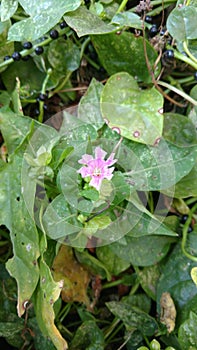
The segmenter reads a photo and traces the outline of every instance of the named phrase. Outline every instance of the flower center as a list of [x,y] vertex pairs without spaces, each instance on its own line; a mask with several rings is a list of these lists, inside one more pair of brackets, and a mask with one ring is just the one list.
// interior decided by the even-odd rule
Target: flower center
[[92,175],[96,177],[100,177],[101,175],[101,169],[96,167],[95,167]]

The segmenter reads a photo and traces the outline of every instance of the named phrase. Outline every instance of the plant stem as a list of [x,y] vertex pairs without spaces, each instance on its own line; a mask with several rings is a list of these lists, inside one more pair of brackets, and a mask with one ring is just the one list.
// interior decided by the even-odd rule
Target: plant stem
[[197,59],[192,55],[188,48],[187,43],[185,40],[183,43],[183,47],[187,55],[196,63],[197,63]]
[[[196,70],[197,70],[197,63],[195,62],[190,58],[179,52],[175,50],[173,50],[174,52],[174,56],[175,58],[180,60],[184,62],[192,67]],[[170,46],[165,47],[168,49],[172,49],[172,47]]]
[[197,101],[195,100],[190,96],[184,92],[169,84],[165,82],[161,81],[157,81],[157,84],[167,88],[171,90],[172,91],[173,91],[185,99],[189,102],[193,104],[195,106],[197,106]]
[[[36,47],[40,46],[44,46],[49,44],[53,39],[49,37],[44,40],[38,43],[38,42],[30,49],[25,49],[21,51],[20,52],[21,56],[24,57],[28,55],[30,55],[34,53]],[[9,58],[11,59],[4,61],[1,63],[0,64],[0,68],[7,66],[12,63],[14,62],[13,58]],[[65,34],[68,34],[68,31],[70,31],[70,28],[65,28],[61,30],[60,35],[61,36]]]
[[116,14],[119,13],[124,10],[125,7],[128,1],[129,0],[123,0],[118,9],[116,12]]

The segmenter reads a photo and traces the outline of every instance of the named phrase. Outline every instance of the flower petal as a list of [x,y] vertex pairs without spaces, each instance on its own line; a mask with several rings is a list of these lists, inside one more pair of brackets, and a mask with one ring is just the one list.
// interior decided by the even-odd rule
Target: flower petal
[[103,151],[99,146],[95,148],[95,159],[104,159],[104,158],[107,153],[106,151],[105,153],[104,149]]
[[84,154],[80,160],[77,162],[80,164],[88,165],[91,160],[93,160],[93,156],[88,154]]

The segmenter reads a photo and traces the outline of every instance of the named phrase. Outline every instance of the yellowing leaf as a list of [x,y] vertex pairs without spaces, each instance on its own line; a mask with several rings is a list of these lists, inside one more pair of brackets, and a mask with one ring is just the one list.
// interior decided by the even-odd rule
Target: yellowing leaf
[[71,302],[73,301],[82,302],[87,305],[89,305],[89,301],[88,297],[86,293],[87,289],[90,279],[90,275],[88,271],[79,263],[77,261],[74,257],[72,248],[66,246],[62,246],[59,251],[59,252],[54,261],[53,266],[54,274],[54,278],[56,281],[63,280],[64,284],[61,295],[62,295],[62,299],[66,302]]
[[191,277],[193,281],[196,285],[197,287],[197,267],[193,267],[191,271]]

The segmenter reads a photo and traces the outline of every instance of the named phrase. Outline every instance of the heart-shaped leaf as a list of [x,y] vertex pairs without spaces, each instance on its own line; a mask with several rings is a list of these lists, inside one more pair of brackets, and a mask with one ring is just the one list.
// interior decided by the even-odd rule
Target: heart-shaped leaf
[[155,144],[162,134],[163,121],[163,117],[159,111],[163,105],[163,96],[154,88],[145,90],[141,90],[132,76],[125,72],[121,72],[116,74],[109,78],[103,90],[101,97],[101,110],[104,118],[110,128],[118,130],[121,135],[131,140],[138,142],[152,145]]

